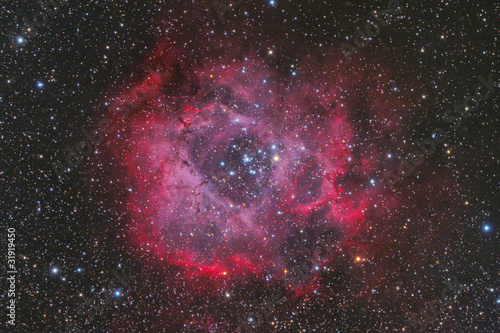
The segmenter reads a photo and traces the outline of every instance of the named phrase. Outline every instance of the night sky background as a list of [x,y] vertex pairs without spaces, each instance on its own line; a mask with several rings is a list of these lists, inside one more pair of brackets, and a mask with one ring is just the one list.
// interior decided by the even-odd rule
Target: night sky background
[[[0,125],[2,236],[5,245],[8,227],[16,228],[16,326],[5,323],[2,332],[500,332],[499,237],[500,179],[499,116],[500,68],[499,63],[500,3],[496,1],[401,1],[389,25],[348,61],[342,52],[342,43],[352,43],[357,27],[363,30],[372,10],[387,10],[388,1],[262,1],[242,0],[220,15],[212,1],[65,1],[36,33],[23,32],[23,17],[30,20],[42,7],[37,1],[1,2],[3,44],[0,50]],[[417,142],[430,138],[435,127],[448,131],[449,137],[392,190],[384,176],[388,171],[396,173],[401,160],[416,147]],[[490,95],[454,131],[444,117],[447,111],[477,89],[479,76],[492,77]],[[66,148],[76,146],[104,118],[114,126],[78,165],[59,172],[53,163],[65,163]],[[2,283],[2,307],[7,305],[7,282]],[[418,311],[440,304],[432,317]],[[125,117],[122,112],[127,99],[135,106]]]

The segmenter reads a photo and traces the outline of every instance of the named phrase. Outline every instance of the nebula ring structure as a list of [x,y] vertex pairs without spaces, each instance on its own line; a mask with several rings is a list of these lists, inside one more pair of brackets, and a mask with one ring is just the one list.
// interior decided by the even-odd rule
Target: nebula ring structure
[[[381,131],[390,131],[396,124],[396,102],[383,94],[388,84],[387,74],[372,75],[377,65],[354,74],[339,53],[332,50],[330,59],[322,59],[322,65],[313,64],[308,56],[298,63],[303,72],[298,79],[295,73],[285,76],[254,54],[234,59],[210,59],[182,64],[176,59],[181,57],[183,50],[163,43],[145,66],[159,70],[147,75],[117,94],[108,116],[116,123],[116,139],[107,143],[108,157],[123,168],[127,198],[127,210],[130,217],[129,236],[135,246],[146,252],[154,253],[157,259],[181,267],[189,276],[204,275],[226,279],[239,279],[251,275],[292,281],[296,284],[309,283],[314,280],[314,267],[334,259],[362,231],[371,227],[365,215],[378,202],[379,190],[370,185],[370,177],[376,166],[377,147],[353,148],[360,145],[355,138],[356,123],[366,123],[352,116],[361,108],[389,119]],[[367,86],[373,87],[369,94],[361,94],[354,100],[346,91],[361,91]]]

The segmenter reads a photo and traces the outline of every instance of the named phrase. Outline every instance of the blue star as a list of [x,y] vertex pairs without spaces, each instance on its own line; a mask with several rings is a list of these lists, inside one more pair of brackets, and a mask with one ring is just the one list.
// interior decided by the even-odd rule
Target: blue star
[[487,233],[488,232],[491,230],[491,226],[487,224],[485,224],[485,226],[484,224],[482,228],[483,230],[483,231]]

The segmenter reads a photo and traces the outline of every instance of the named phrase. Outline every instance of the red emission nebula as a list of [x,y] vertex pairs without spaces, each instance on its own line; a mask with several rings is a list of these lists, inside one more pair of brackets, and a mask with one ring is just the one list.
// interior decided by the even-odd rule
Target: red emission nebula
[[[296,292],[310,292],[318,282],[318,270],[342,257],[355,261],[370,256],[370,246],[363,236],[381,215],[379,208],[387,209],[395,204],[384,185],[372,182],[381,166],[383,138],[396,131],[401,119],[401,100],[387,92],[391,73],[377,64],[347,63],[340,52],[332,49],[321,56],[308,49],[305,55],[295,57],[293,67],[281,64],[275,53],[286,52],[287,46],[252,48],[235,42],[218,50],[207,41],[197,41],[196,48],[180,47],[178,43],[167,41],[158,45],[156,49],[139,67],[138,72],[148,72],[113,94],[107,116],[113,125],[101,155],[113,167],[113,175],[119,174],[120,191],[125,194],[129,241],[138,251],[153,255],[156,261],[179,269],[186,280],[207,281],[214,286],[249,279],[280,281]],[[377,244],[384,241],[384,235],[378,235]]]

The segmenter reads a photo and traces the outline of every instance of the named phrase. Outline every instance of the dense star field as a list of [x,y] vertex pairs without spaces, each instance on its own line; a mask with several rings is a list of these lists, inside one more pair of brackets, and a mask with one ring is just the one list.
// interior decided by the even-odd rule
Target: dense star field
[[386,2],[268,1],[141,2],[89,1],[74,3],[64,0],[1,5],[5,14],[0,101],[3,105],[1,142],[5,255],[5,330],[9,332],[442,332],[498,332],[500,297],[498,280],[499,258],[499,64],[500,3],[490,2]]

